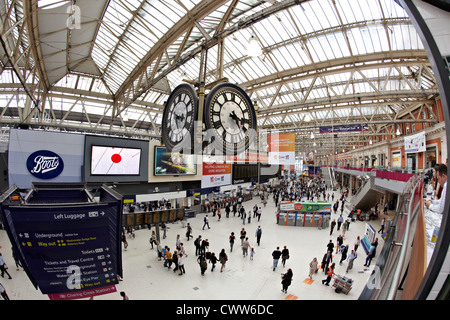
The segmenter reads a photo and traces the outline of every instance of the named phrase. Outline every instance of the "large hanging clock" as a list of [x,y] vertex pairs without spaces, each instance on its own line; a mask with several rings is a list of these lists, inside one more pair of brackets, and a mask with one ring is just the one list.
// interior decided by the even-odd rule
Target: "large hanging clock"
[[256,119],[256,113],[252,102],[244,90],[235,84],[227,83],[223,83],[214,87],[208,94],[204,108],[204,120],[207,131],[207,137],[211,139],[212,145],[223,153],[236,155],[249,148],[249,147],[256,137],[257,124]]
[[197,116],[198,100],[196,92],[192,85],[186,83],[178,86],[172,91],[165,106],[162,119],[162,128],[161,132],[163,143],[169,151],[177,147],[178,148],[189,147],[188,144],[193,142],[194,126]]

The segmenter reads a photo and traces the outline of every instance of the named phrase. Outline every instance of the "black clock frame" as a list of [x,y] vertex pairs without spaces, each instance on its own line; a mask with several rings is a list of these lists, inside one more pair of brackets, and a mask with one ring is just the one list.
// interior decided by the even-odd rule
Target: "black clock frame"
[[[244,90],[237,85],[230,83],[223,83],[214,87],[208,94],[205,102],[203,118],[206,129],[206,138],[212,142],[209,144],[222,151],[222,154],[231,155],[236,155],[248,149],[251,143],[256,137],[257,127],[256,112],[250,98]],[[216,121],[214,122],[212,118],[214,111],[214,105],[219,96],[220,96],[227,92],[232,93],[232,97],[237,95],[246,106],[249,112],[249,129],[244,134],[244,140],[239,143],[233,143],[233,146],[229,143],[216,131],[216,126],[222,125]],[[224,127],[224,134],[226,130]]]
[[[161,127],[161,133],[162,141],[165,147],[169,150],[176,148],[181,150],[187,147],[190,149],[194,148],[192,146],[195,127],[195,122],[197,121],[198,107],[198,98],[197,93],[195,89],[192,85],[187,83],[184,83],[177,86],[171,93],[165,105],[162,118]],[[188,127],[186,126],[187,122],[186,120],[184,127],[189,131],[189,136],[184,136],[180,142],[172,141],[169,135],[170,131],[167,125],[167,120],[174,116],[170,112],[170,107],[173,103],[177,103],[175,99],[179,99],[182,94],[187,94],[191,99],[193,106],[191,121]],[[190,147],[186,144],[190,143]]]

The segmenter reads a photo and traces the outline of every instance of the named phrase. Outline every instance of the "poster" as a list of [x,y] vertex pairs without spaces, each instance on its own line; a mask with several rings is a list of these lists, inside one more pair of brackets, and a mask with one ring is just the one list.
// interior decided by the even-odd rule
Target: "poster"
[[231,183],[231,176],[232,164],[224,163],[209,163],[203,162],[203,173],[202,177],[201,186],[203,188],[215,187],[219,186],[230,185]]
[[269,164],[294,165],[295,165],[295,133],[286,133],[282,134],[269,134],[269,150],[268,157]]
[[424,130],[423,132],[413,135],[405,137],[404,140],[405,154],[410,153],[425,152],[426,150],[426,138]]

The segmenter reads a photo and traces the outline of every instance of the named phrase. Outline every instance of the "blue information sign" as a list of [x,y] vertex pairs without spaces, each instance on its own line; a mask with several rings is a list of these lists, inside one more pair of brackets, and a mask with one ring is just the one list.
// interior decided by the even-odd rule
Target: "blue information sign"
[[50,294],[80,291],[114,285],[118,282],[117,275],[121,275],[121,205],[120,200],[110,202],[73,205],[13,205],[2,205],[2,215],[6,221],[7,231],[13,245],[17,251],[32,282],[45,294]]

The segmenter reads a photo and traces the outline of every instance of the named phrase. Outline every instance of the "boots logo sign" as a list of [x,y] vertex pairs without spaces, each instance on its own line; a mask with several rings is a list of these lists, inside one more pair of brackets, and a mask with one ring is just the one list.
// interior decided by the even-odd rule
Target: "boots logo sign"
[[60,175],[64,168],[64,163],[61,157],[55,153],[51,151],[47,150],[40,150],[33,153],[28,157],[26,165],[29,172],[34,176],[40,179],[52,179]]

